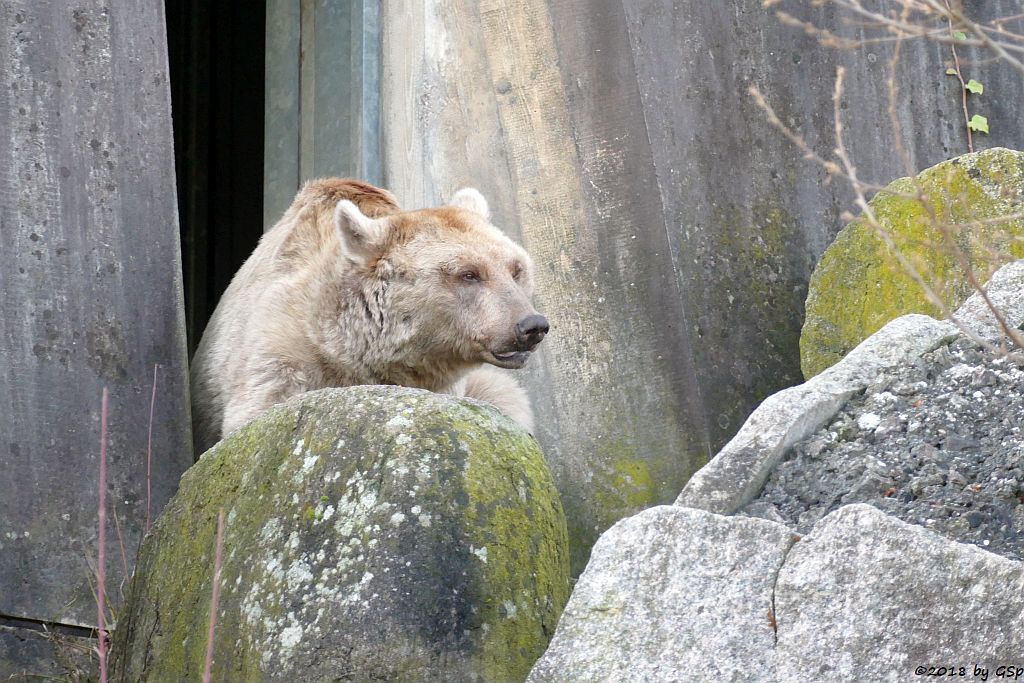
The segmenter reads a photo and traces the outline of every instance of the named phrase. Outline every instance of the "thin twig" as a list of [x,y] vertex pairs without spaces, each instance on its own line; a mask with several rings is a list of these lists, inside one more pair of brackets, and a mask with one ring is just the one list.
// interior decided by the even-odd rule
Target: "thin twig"
[[[987,27],[971,20],[961,12],[950,9],[949,16],[959,24],[963,26],[979,39],[981,45],[993,51],[1001,58],[1015,68],[1024,72],[1024,63],[1009,54],[1008,50],[1024,51],[1021,46],[1012,46],[994,40],[989,36]],[[934,4],[934,0],[927,0],[930,4]]]
[[[836,138],[836,153],[856,195],[856,202],[863,215],[886,245],[905,271],[914,279],[928,300],[939,309],[944,317],[957,326],[967,337],[987,350],[999,353],[998,349],[960,321],[897,246],[891,234],[883,228],[869,203],[857,178],[856,168],[851,163],[844,144],[840,102],[842,97],[845,69],[838,66],[833,97]],[[922,190],[918,187],[918,201],[929,215],[929,221],[948,237],[947,241],[952,247],[974,290],[980,293],[987,306],[996,318],[1003,332],[1019,346],[1024,346],[1020,342],[1024,340],[1010,328],[1001,312],[991,301],[971,269],[969,261],[949,234],[948,226],[938,219]]]
[[[985,291],[972,267],[970,260],[953,238],[951,226],[938,218],[917,178],[912,179],[915,192],[910,194],[868,184],[860,180],[845,147],[840,106],[845,70],[839,67],[833,97],[836,137],[835,155],[839,162],[824,158],[810,147],[800,134],[788,128],[775,113],[757,88],[751,85],[749,92],[772,125],[803,152],[804,157],[820,165],[830,178],[839,177],[850,184],[863,219],[872,227],[903,269],[920,288],[926,299],[973,341],[990,350],[1000,351],[959,320],[914,265],[904,255],[889,232],[880,223],[866,197],[866,191],[909,199],[921,205],[927,214],[929,223],[936,228],[973,290],[977,292],[993,315],[1004,335],[1019,347],[1024,347],[1024,336],[1011,327]],[[865,9],[859,0],[830,0],[833,4],[871,21],[863,23],[890,32],[896,44],[888,75],[889,115],[895,135],[897,150],[910,176],[914,171],[901,136],[897,111],[898,91],[895,78],[903,40],[916,37],[951,44],[961,86],[969,150],[974,151],[966,103],[966,84],[963,79],[956,47],[966,45],[987,47],[1012,66],[1024,72],[1024,66],[1006,51],[1024,52],[1024,47],[999,43],[989,36],[988,31],[1023,41],[1024,36],[1010,33],[1002,25],[1011,18],[1005,18],[985,27],[970,20],[944,0],[905,0],[896,0],[903,12],[884,15]],[[776,12],[782,23],[798,26],[824,44],[834,47],[848,47],[847,39],[781,12]],[[942,37],[916,23],[922,17],[941,17],[949,24],[946,38]],[[961,225],[966,227],[1008,222],[1024,217],[1018,213],[1007,216],[970,220]],[[980,39],[976,40],[958,40],[953,35],[953,25],[963,26]],[[777,0],[763,0],[766,8],[777,4]],[[854,46],[861,46],[873,39],[853,41]],[[921,17],[912,17],[913,12],[919,13]]]
[[813,150],[801,136],[783,123],[774,110],[768,103],[755,84],[748,87],[748,92],[754,100],[756,105],[764,111],[770,123],[803,152],[805,158],[813,161],[823,167],[829,177],[839,176],[849,180],[844,174],[841,168],[833,161],[826,160]]
[[851,186],[855,194],[855,202],[868,222],[875,230],[905,271],[910,275],[922,290],[928,300],[940,310],[945,317],[952,319],[951,312],[944,302],[899,249],[892,236],[881,224],[865,195],[863,186],[857,177],[857,173],[847,153],[843,136],[844,125],[842,121],[840,104],[845,76],[845,69],[838,66],[833,97],[836,138],[836,146],[835,153],[851,182]]
[[[1024,62],[1014,54],[1024,54],[1024,46],[1016,43],[1024,41],[1024,35],[1010,31],[1004,27],[1006,21],[1021,17],[1017,15],[995,20],[988,25],[973,21],[957,9],[939,4],[938,0],[897,0],[898,4],[908,12],[898,19],[896,14],[888,15],[867,8],[858,0],[829,0],[832,4],[863,20],[859,22],[852,22],[862,29],[875,29],[903,39],[922,39],[941,44],[956,46],[982,47],[991,51],[1000,59],[1019,71],[1024,72]],[[800,27],[805,33],[816,38],[823,46],[842,49],[859,47],[874,42],[884,42],[887,38],[872,36],[853,39],[842,37],[827,29],[797,18],[785,12],[777,11],[776,15],[782,24]],[[975,37],[959,40],[945,31],[938,31],[925,25],[938,17],[965,28]],[[777,3],[767,0],[763,3],[768,7]]]
[[[1004,335],[1008,337],[1019,347],[1024,348],[1024,341],[1019,332],[1013,329],[1008,323],[1003,314],[990,299],[985,288],[978,278],[969,259],[954,238],[949,224],[938,217],[932,205],[926,201],[922,193],[920,202],[928,213],[930,222],[938,228],[943,237],[946,247],[954,256],[960,268],[965,274],[972,289],[980,295],[986,306],[992,313]],[[972,339],[990,351],[997,353],[1001,351],[985,340],[972,334]]]
[[108,408],[108,390],[105,386],[102,391],[101,412],[98,519],[99,526],[98,539],[97,583],[98,631],[99,639],[98,646],[100,677],[100,683],[107,683],[107,634],[105,626],[105,547],[107,465],[106,453]]
[[214,647],[214,638],[220,588],[224,530],[224,510],[220,509],[218,515],[216,538],[215,560],[212,584],[212,589],[207,638],[207,642],[203,678],[203,683],[210,683],[211,678]]

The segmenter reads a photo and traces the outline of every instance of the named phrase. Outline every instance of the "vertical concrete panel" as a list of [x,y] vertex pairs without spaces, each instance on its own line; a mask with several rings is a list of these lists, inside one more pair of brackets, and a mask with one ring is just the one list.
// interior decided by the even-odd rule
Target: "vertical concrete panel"
[[434,3],[425,3],[414,0],[395,0],[382,6],[381,36],[382,50],[382,145],[384,160],[384,184],[406,205],[428,204],[434,202],[438,194],[427,172],[427,151],[431,144],[436,126],[432,124],[436,104],[434,95],[444,84],[434,59],[427,58],[427,40],[433,45],[443,44],[444,35],[438,36],[428,33],[426,18],[429,12],[440,10]]
[[336,174],[342,168],[351,167],[345,175],[356,175],[359,171],[357,161],[360,121],[358,117],[361,82],[361,71],[358,67],[362,30],[357,7],[359,2],[339,2],[335,0],[319,0],[307,4],[310,21],[303,24],[307,31],[303,38],[312,38],[312,50],[304,50],[312,75],[312,99],[304,100],[303,104],[311,103],[312,109],[308,118],[311,128],[303,128],[303,134],[309,132],[308,149],[312,157],[308,177]]
[[[153,364],[160,364],[153,435],[152,512],[154,517],[177,488],[179,475],[192,463],[181,276],[163,10],[162,2],[111,4],[98,0],[80,3],[10,0],[0,5],[0,248],[0,467],[0,611],[8,627],[28,620],[90,626],[94,623],[100,389],[109,387],[111,396],[109,444],[110,506],[107,555],[107,589],[116,607],[126,564],[132,564],[147,511],[146,454]],[[0,657],[0,674],[7,675],[5,660]]]
[[294,199],[296,191],[307,179],[330,176],[358,177],[373,183],[381,183],[380,94],[380,4],[372,0],[267,0],[267,73],[264,229],[272,227]]
[[266,0],[266,56],[265,61],[266,83],[265,97],[264,178],[264,230],[272,227],[291,203],[299,184],[299,100],[301,33],[300,1],[295,0]]
[[519,228],[513,200],[514,194],[493,85],[489,82],[486,39],[481,30],[478,3],[471,0],[428,3],[397,1],[384,4],[382,15],[383,46],[382,112],[384,135],[385,182],[407,206],[424,206],[445,202],[459,187],[474,186],[484,194],[495,214],[504,218],[503,229],[519,238]]
[[[662,221],[654,186],[620,183],[622,175],[652,173],[649,150],[642,145],[643,128],[628,121],[640,95],[629,75],[628,42],[619,10],[619,50],[628,57],[620,66],[613,54],[606,60],[623,80],[609,84],[589,73],[615,102],[578,108],[577,93],[568,91],[547,6],[544,2],[479,3],[447,2],[430,5],[389,3],[384,12],[384,123],[388,186],[409,206],[438,203],[462,183],[477,186],[491,200],[497,221],[531,251],[537,263],[537,301],[555,328],[526,376],[540,417],[539,433],[567,509],[574,546],[574,568],[579,571],[596,536],[620,517],[655,503],[668,501],[707,455],[707,440],[696,400],[675,388],[694,384],[691,354],[666,351],[677,344],[684,317],[664,233],[650,228]],[[610,124],[593,124],[596,106],[607,106],[616,112]],[[636,136],[640,145],[618,154],[614,136]],[[585,119],[589,128],[584,132],[575,118]],[[622,83],[628,87],[624,94],[614,94]]]
[[[437,204],[459,185],[474,184],[492,201],[499,224],[526,244],[538,262],[538,301],[555,326],[539,357],[525,373],[540,417],[539,435],[557,479],[574,535],[574,569],[578,572],[595,535],[622,515],[664,499],[733,434],[752,409],[768,394],[799,381],[798,342],[807,281],[814,263],[841,225],[838,215],[850,205],[850,192],[826,176],[768,124],[746,91],[758,83],[788,124],[800,129],[812,145],[826,153],[834,146],[831,95],[836,63],[847,64],[849,84],[845,103],[850,148],[865,179],[885,182],[903,173],[886,110],[884,78],[889,46],[873,44],[849,53],[830,53],[798,30],[781,25],[759,0],[714,3],[662,0],[542,0],[396,2],[382,9],[385,184],[409,207]],[[898,118],[915,167],[964,151],[957,90],[944,74],[945,47],[906,44]],[[1024,98],[1021,82],[977,62],[972,66],[1001,90],[976,104],[1003,127],[975,144],[1021,146],[1024,130],[1015,125],[1014,107]],[[782,5],[831,27],[843,25],[835,11],[791,1]],[[978,10],[989,17],[1013,11],[1003,0]]]
[[[536,392],[541,413],[557,416],[542,434],[566,506],[574,540],[574,568],[579,571],[596,536],[616,520],[649,505],[663,502],[709,454],[698,398],[679,389],[694,389],[693,358],[681,333],[687,319],[676,286],[642,127],[636,124],[637,92],[631,78],[628,45],[622,23],[600,3],[575,8],[564,18],[555,2],[549,16],[544,2],[526,2],[482,3],[483,30],[488,41],[491,82],[509,91],[497,99],[515,185],[524,241],[541,265],[538,281],[539,296],[557,331],[543,358],[547,376]],[[608,54],[564,48],[567,41],[588,39],[587,28],[592,26]]]
[[[789,123],[806,127],[812,141],[830,146],[825,119],[831,108],[827,92],[834,66],[819,60],[813,83],[794,72],[794,53],[807,54],[807,64],[815,61],[810,39],[800,36],[770,41],[780,28],[758,0],[731,2],[727,11],[720,5],[625,0],[624,5],[642,104],[636,113],[643,117],[683,304],[694,313],[684,334],[696,352],[697,379],[713,445],[717,449],[732,435],[756,404],[779,388],[801,381],[797,362],[801,313],[808,275],[816,257],[815,249],[826,244],[838,210],[832,188],[822,188],[823,171],[801,160],[799,152],[768,124],[746,91],[751,82],[766,88]],[[801,215],[801,198],[809,210]]]

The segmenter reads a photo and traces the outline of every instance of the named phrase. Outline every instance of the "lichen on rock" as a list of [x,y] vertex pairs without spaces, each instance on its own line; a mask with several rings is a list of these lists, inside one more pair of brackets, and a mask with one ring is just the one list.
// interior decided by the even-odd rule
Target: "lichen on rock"
[[184,476],[181,488],[144,544],[114,645],[116,680],[197,680],[203,667],[213,565],[214,536],[218,509],[226,512],[225,546],[213,672],[215,680],[305,680],[522,681],[547,644],[568,595],[568,543],[562,506],[536,442],[512,422],[482,404],[422,391],[389,387],[352,387],[308,393],[270,411],[213,448]]
[[[1002,264],[1024,255],[1024,219],[1000,220],[1024,212],[1024,153],[998,148],[956,157],[926,170],[914,178],[897,179],[869,202],[880,226],[890,235],[901,253],[923,276],[950,311],[956,309],[974,291],[939,225],[950,225],[949,235],[968,261],[982,283]],[[862,216],[844,228],[824,253],[811,278],[805,310],[806,317],[800,340],[801,366],[806,379],[832,365],[887,322],[905,313],[921,313],[941,318],[945,316],[902,265],[870,223]]]

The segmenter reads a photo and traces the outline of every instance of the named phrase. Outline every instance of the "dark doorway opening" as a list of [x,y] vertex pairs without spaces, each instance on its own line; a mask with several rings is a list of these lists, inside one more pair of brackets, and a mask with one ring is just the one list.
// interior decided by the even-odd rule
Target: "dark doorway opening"
[[205,0],[166,0],[168,43],[178,201],[180,221],[186,319],[190,357],[219,298],[262,234],[263,219],[264,119],[265,2],[209,2]]

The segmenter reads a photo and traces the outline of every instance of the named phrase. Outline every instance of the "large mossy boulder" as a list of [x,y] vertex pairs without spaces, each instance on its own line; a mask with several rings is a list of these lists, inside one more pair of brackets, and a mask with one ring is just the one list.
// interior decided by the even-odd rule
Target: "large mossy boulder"
[[[918,270],[950,310],[954,310],[974,291],[940,225],[950,225],[948,232],[982,283],[1001,265],[1024,255],[1024,220],[999,220],[1024,212],[1024,153],[998,148],[962,156],[927,169],[915,178],[897,179],[869,202],[878,220],[907,261]],[[811,278],[806,306],[806,317],[800,340],[801,364],[804,375],[808,379],[840,360],[845,354],[892,319],[907,313],[920,313],[942,318],[942,310],[927,299],[926,294],[869,222],[862,216],[845,227],[824,253]]]
[[221,681],[399,680],[404,681],[522,681],[546,646],[569,594],[568,544],[564,514],[543,457],[534,439],[494,410],[479,404],[423,391],[388,387],[356,387],[308,393],[268,412],[210,450],[183,477],[181,487],[145,541],[113,642],[115,681],[193,681],[201,678],[207,641],[218,511],[225,511],[222,577],[214,640],[213,679]]

